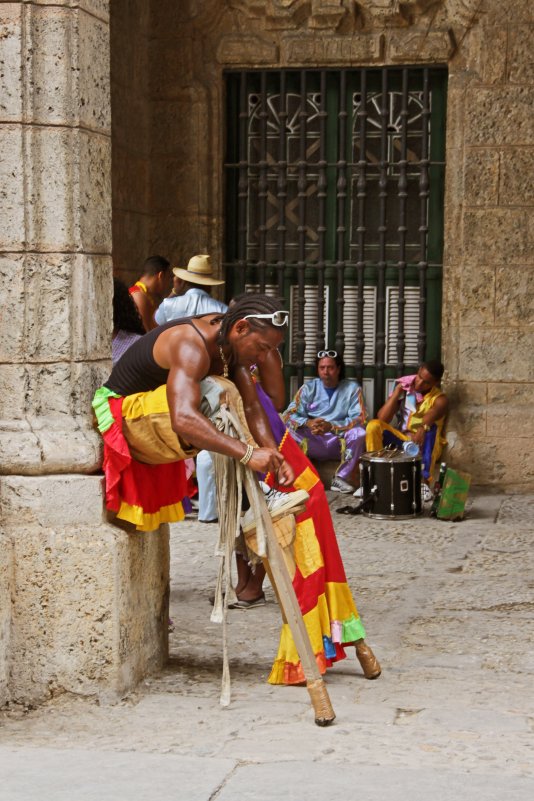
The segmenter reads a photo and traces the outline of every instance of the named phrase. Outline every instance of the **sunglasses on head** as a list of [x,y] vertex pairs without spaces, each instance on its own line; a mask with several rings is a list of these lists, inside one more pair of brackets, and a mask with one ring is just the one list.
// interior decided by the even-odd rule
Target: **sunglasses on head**
[[317,359],[321,359],[326,357],[335,359],[338,355],[337,351],[333,350],[320,350],[317,354]]
[[247,315],[243,318],[244,320],[251,319],[266,319],[270,320],[272,325],[277,327],[281,327],[288,324],[289,316],[289,311],[284,310],[280,310],[272,313],[252,314]]

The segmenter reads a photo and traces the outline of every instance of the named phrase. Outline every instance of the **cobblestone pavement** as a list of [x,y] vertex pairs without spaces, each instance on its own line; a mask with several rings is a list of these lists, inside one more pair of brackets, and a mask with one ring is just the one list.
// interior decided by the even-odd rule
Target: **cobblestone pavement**
[[268,686],[265,681],[277,647],[280,619],[272,591],[268,586],[266,607],[228,613],[233,701],[227,710],[219,707],[221,663],[221,627],[210,623],[208,598],[216,571],[213,547],[217,528],[190,520],[172,528],[171,613],[175,625],[168,668],[116,704],[63,695],[34,710],[11,709],[0,719],[0,800],[54,801],[180,799],[187,801],[270,801],[327,796],[332,799],[369,795],[375,801],[509,799],[516,801],[534,797],[534,649],[533,496],[475,495],[465,522],[447,523],[425,517],[412,521],[381,521],[335,514],[336,507],[347,503],[346,498],[332,498],[333,513],[349,582],[384,674],[376,681],[365,681],[353,654],[328,672],[328,688],[338,720],[328,729],[316,728],[306,689]]

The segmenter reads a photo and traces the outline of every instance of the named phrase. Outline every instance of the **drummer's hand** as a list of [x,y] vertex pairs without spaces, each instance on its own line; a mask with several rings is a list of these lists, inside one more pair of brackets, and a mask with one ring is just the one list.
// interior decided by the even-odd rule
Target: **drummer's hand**
[[313,434],[320,435],[326,433],[327,430],[326,426],[329,425],[323,418],[317,418],[313,421],[314,425],[311,428]]
[[284,461],[283,457],[276,449],[264,447],[266,448],[255,448],[251,457],[248,463],[248,467],[254,471],[264,473],[271,472],[276,475],[281,468]]
[[423,427],[419,427],[416,431],[411,433],[411,437],[412,441],[416,443],[418,446],[422,446],[424,441],[424,437],[425,433]]
[[283,461],[275,475],[276,480],[279,485],[286,487],[290,486],[294,483],[295,479],[295,474],[293,469],[287,461]]

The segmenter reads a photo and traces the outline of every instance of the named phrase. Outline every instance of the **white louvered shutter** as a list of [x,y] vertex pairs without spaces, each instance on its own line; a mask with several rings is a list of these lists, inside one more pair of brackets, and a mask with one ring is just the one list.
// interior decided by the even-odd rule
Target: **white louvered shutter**
[[[405,350],[403,361],[406,364],[418,364],[417,340],[419,328],[419,287],[405,287],[404,292],[405,303],[404,316]],[[386,364],[392,365],[397,363],[397,355],[396,348],[397,344],[398,322],[398,287],[389,286],[387,290],[386,299],[386,313],[387,317],[386,328]]]
[[[278,286],[274,284],[265,284],[265,294],[271,297],[277,297],[279,293],[278,290]],[[260,293],[260,284],[246,284],[245,289],[245,293],[253,293],[255,294]]]
[[[318,288],[312,285],[305,285],[304,290],[305,303],[304,308],[304,329],[306,337],[305,342],[304,362],[308,365],[314,365],[317,353],[317,335],[318,327],[317,310]],[[290,325],[290,343],[291,361],[296,362],[297,358],[296,339],[298,312],[297,303],[298,287],[292,285],[290,299],[291,318]],[[328,306],[329,288],[325,287],[324,327],[326,343],[328,341]]]
[[[343,327],[345,339],[344,361],[348,364],[354,364],[356,360],[356,353],[355,344],[357,329],[357,307],[356,302],[358,295],[358,288],[354,286],[344,286],[344,308]],[[363,324],[364,342],[364,365],[374,365],[374,358],[376,323],[376,287],[366,286],[364,290]]]

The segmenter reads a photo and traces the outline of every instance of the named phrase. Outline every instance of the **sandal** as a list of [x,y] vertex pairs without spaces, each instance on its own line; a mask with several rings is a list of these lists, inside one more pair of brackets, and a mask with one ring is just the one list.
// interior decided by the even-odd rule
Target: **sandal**
[[265,595],[263,594],[256,599],[248,601],[246,600],[238,600],[234,603],[228,604],[228,609],[240,609],[245,610],[265,605],[266,603]]

